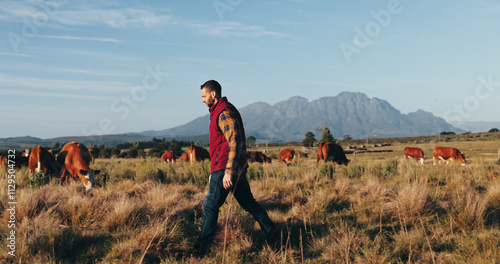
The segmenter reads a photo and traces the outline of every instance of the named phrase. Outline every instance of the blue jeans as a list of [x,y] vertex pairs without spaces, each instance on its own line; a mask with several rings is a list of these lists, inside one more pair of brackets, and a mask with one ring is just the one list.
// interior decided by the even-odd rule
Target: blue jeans
[[209,183],[209,190],[203,205],[204,214],[201,227],[201,231],[194,247],[197,249],[203,248],[211,238],[215,232],[218,218],[219,210],[225,201],[230,191],[231,192],[241,207],[252,215],[269,238],[277,230],[274,224],[263,207],[254,199],[246,176],[246,168],[241,174],[237,183],[236,184],[236,179],[233,179],[233,188],[226,190],[223,185],[224,170],[213,172]]

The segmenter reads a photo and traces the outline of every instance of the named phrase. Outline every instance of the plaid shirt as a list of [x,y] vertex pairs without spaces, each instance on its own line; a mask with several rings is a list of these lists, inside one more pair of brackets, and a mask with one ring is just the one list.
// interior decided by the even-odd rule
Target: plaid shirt
[[241,137],[241,133],[240,126],[238,119],[233,116],[229,111],[224,110],[220,114],[218,120],[218,125],[225,137],[228,143],[229,148],[228,161],[225,171],[225,174],[229,174],[233,175],[238,167],[238,160],[243,148],[244,141]]

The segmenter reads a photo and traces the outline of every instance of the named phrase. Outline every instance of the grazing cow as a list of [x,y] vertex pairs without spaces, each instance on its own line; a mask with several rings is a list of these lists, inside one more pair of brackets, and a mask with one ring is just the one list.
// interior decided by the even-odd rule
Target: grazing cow
[[16,155],[15,158],[15,167],[17,168],[21,168],[23,166],[28,166],[29,160],[29,158],[25,156],[21,155]]
[[408,158],[413,158],[418,162],[419,160],[421,164],[424,164],[424,152],[419,148],[409,147],[405,147],[404,150],[404,155],[406,160],[408,160]]
[[318,146],[317,159],[317,166],[320,160],[322,160],[326,162],[331,161],[338,164],[339,165],[348,165],[349,161],[346,157],[346,156],[343,149],[340,145],[330,142],[326,142],[328,143],[322,143]]
[[[28,164],[28,157],[24,156],[24,154],[18,155],[20,154],[14,154],[15,158],[11,159],[14,163],[10,163],[16,168],[20,168],[23,166],[27,166]],[[1,155],[0,158],[0,167],[6,167],[9,165],[7,161],[9,155]]]
[[460,161],[461,165],[465,167],[466,161],[466,159],[464,154],[457,149],[455,148],[443,147],[437,146],[434,148],[433,157],[433,164],[436,165],[436,162],[440,160],[446,160],[446,163],[448,163],[448,160],[452,160],[451,161],[455,160]]
[[247,151],[248,162],[252,162],[267,163],[271,163],[271,159],[261,152],[255,151]]
[[30,154],[30,149],[26,149],[22,152],[21,156],[29,158]]
[[182,153],[178,159],[179,160],[185,161],[189,161],[189,158],[187,153],[185,152],[183,153]]
[[48,174],[54,173],[51,166],[54,161],[55,161],[53,156],[46,148],[39,146],[38,146],[31,151],[29,159],[29,165],[30,173],[39,172],[43,171],[43,173]]
[[188,156],[190,162],[202,161],[206,159],[210,159],[210,155],[208,151],[205,148],[193,145],[192,143],[188,148],[186,152]]
[[101,171],[97,170],[93,170],[89,168],[89,165],[91,158],[90,154],[87,148],[83,144],[76,142],[72,142],[66,144],[58,155],[57,160],[59,163],[64,164],[64,166],[61,171],[61,183],[66,182],[67,184],[70,175],[75,179],[79,177],[88,192],[91,189],[95,179],[95,175],[96,175]]
[[6,167],[6,162],[7,156],[6,154],[2,154],[1,156],[0,154],[0,167]]
[[175,159],[173,151],[166,151],[161,155],[161,159],[165,161],[167,163],[171,163],[175,162]]
[[287,149],[284,149],[280,152],[279,157],[280,161],[284,162],[285,163],[293,162],[295,154],[295,150],[291,148]]

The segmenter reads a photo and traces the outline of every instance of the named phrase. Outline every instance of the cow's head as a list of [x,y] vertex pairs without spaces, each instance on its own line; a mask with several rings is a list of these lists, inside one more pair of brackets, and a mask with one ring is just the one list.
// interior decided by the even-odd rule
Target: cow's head
[[100,173],[100,170],[90,170],[88,171],[84,170],[80,170],[80,174],[84,177],[80,177],[86,189],[86,191],[89,191],[92,187],[94,183],[95,179],[95,175],[96,175]]
[[459,159],[461,163],[462,167],[463,165],[464,167],[467,162],[465,156],[461,151],[459,154]]

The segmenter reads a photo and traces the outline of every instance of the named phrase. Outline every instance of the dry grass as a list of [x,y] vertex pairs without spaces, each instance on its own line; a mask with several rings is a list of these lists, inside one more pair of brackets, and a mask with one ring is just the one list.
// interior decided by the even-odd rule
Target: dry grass
[[[230,195],[221,210],[217,235],[206,256],[198,260],[199,263],[473,263],[500,263],[500,167],[493,158],[472,158],[473,162],[465,167],[454,164],[433,166],[428,162],[424,166],[403,159],[398,153],[369,153],[347,157],[352,160],[348,167],[322,163],[316,166],[314,157],[300,158],[291,167],[280,163],[250,165],[248,176],[255,197],[266,209],[281,231],[281,247],[275,250],[266,244],[264,234],[250,215],[242,210]],[[8,213],[6,188],[1,188],[0,263],[191,263],[190,259],[180,257],[183,251],[191,247],[198,234],[201,223],[203,201],[206,194],[209,171],[209,162],[191,164],[182,162],[167,165],[157,158],[129,160],[97,160],[93,167],[102,171],[98,178],[98,186],[89,193],[84,193],[84,187],[78,182],[62,186],[54,179],[39,186],[25,169],[18,170],[16,177],[17,190],[16,225],[16,258],[7,256]],[[7,179],[2,171],[1,186],[7,186]]]

